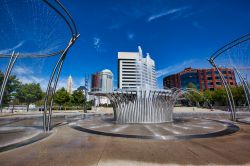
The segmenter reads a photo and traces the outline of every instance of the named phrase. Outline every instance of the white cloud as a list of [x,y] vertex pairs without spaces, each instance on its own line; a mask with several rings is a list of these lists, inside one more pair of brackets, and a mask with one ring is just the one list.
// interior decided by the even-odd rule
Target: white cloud
[[157,71],[156,73],[156,77],[158,78],[163,76],[168,75],[182,71],[183,69],[187,67],[198,68],[207,68],[211,67],[207,60],[205,59],[193,59],[185,61],[184,61],[180,63],[170,66],[167,67],[163,69]]
[[193,21],[193,23],[192,23],[195,28],[199,29],[203,29],[203,25],[202,27],[201,24],[197,21]]
[[97,37],[94,37],[93,40],[93,44],[96,49],[98,49],[100,46],[101,39]]
[[13,73],[16,75],[20,75],[27,74],[25,75],[29,74],[33,74],[33,73],[32,69],[29,68],[25,66],[15,66],[13,69]]
[[157,14],[155,14],[151,16],[147,19],[147,22],[150,22],[154,20],[158,19],[162,17],[167,16],[172,14],[172,15],[174,14],[178,14],[183,11],[189,8],[188,6],[183,6],[185,7],[178,8],[174,8]]
[[135,34],[133,33],[129,33],[128,35],[128,39],[132,40],[133,39],[134,39]]
[[166,67],[166,68],[159,70],[156,72],[157,78],[158,78],[165,75],[172,74],[178,72],[182,70],[186,67],[190,67],[188,65],[192,64],[194,61],[195,60],[187,60],[189,61],[185,61],[179,64],[174,65]]
[[121,24],[114,24],[108,27],[109,31],[110,30],[118,29],[123,25]]
[[36,73],[34,73],[35,70],[29,67],[25,66],[15,66],[13,69],[13,74],[16,75],[20,82],[21,81],[23,83],[38,83],[40,84],[43,91],[45,91],[46,90],[49,78],[50,77],[46,77],[40,76]]
[[45,78],[32,75],[17,75],[17,77],[19,80],[20,81],[23,83],[39,83],[43,91],[45,91],[47,87],[48,81],[49,78]]
[[19,48],[23,45],[24,41],[19,42],[17,45],[14,46],[14,47],[2,50],[0,50],[0,54],[11,54],[12,52],[13,51],[14,51]]

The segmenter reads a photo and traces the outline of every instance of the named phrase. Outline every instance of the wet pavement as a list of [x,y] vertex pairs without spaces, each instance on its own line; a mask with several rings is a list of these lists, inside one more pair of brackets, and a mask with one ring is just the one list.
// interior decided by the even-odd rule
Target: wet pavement
[[[40,115],[35,115],[30,116],[24,116],[2,117],[0,119],[0,152],[17,148],[40,140],[50,135],[52,133],[44,133],[43,131],[42,120],[42,116]],[[65,116],[56,116],[58,117],[54,117],[52,125],[54,127],[61,125],[59,124],[64,124],[65,120]]]
[[239,130],[237,126],[231,123],[221,120],[220,121],[216,120],[205,119],[199,118],[184,118],[174,119],[173,122],[162,123],[150,124],[146,123],[138,124],[122,124],[116,123],[113,119],[112,115],[98,115],[94,116],[85,116],[79,119],[78,121],[70,123],[69,124],[71,127],[80,131],[109,136],[121,137],[130,138],[157,139],[167,140],[174,139],[180,139],[203,138],[218,136],[221,136],[235,132]]
[[[250,164],[250,125],[239,123],[235,124],[241,128],[238,132],[220,137],[184,140],[162,140],[148,139],[126,138],[122,138],[106,136],[91,134],[73,129],[64,122],[75,123],[83,117],[75,116],[68,117],[62,116],[57,118],[53,118],[54,127],[52,134],[43,139],[21,147],[0,153],[0,166],[11,165],[79,165],[90,166],[92,165],[107,166],[117,165],[121,166],[138,165],[157,165],[178,164],[185,165],[189,164],[194,165],[205,165],[209,164],[220,165],[229,165]],[[2,128],[2,132],[6,132],[9,126],[16,133],[15,137],[19,136],[18,131],[22,130],[22,127],[32,127],[38,130],[41,125],[41,117],[28,118],[20,117],[18,118],[8,118],[4,123],[1,118],[0,128]]]
[[38,135],[41,133],[43,133],[43,131],[35,128],[29,127],[1,127],[0,130],[0,136],[1,134],[0,141],[0,147],[9,146],[9,145],[24,141],[24,140],[29,139]]

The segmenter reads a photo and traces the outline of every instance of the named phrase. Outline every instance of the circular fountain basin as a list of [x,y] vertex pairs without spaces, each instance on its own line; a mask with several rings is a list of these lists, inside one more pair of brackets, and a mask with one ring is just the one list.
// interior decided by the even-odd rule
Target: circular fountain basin
[[48,133],[44,133],[42,129],[38,129],[33,127],[25,127],[9,126],[5,126],[0,128],[0,152],[6,151],[12,149],[19,147],[35,142],[44,138],[48,136],[50,134]]
[[73,128],[77,130],[94,134],[117,137],[133,138],[150,139],[170,140],[179,139],[205,138],[220,136],[231,134],[239,130],[237,126],[231,123],[224,121],[212,120],[208,119],[192,118],[188,118],[176,119],[172,122],[165,123],[151,124],[147,123],[141,124],[120,124],[114,121],[111,115],[93,115],[91,116],[86,116],[79,120],[75,122],[68,124]]
[[237,119],[237,123],[238,122],[246,124],[250,124],[250,117],[244,117],[246,118],[241,118]]

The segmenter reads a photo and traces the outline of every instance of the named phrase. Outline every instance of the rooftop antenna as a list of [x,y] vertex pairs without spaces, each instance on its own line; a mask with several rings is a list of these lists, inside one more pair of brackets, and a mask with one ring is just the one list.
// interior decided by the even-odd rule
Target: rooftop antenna
[[[84,90],[85,92],[85,100],[87,103],[88,97],[88,89],[89,75],[87,74],[85,74],[85,86],[84,84],[85,88]],[[87,107],[85,103],[84,108],[84,112],[87,113]]]
[[139,47],[138,45],[138,49],[140,58],[144,57],[143,56],[142,50],[140,45]]

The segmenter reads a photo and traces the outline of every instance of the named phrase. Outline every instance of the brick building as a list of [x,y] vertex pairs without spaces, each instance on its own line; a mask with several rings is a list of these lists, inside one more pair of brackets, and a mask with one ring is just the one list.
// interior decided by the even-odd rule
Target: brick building
[[[213,68],[207,69],[196,69],[189,67],[178,73],[171,75],[168,76],[163,79],[163,83],[164,89],[176,87],[177,88],[186,88],[189,83],[192,83],[196,85],[197,89],[202,90],[200,91],[207,90],[214,90],[215,88],[223,86],[222,80],[221,79],[217,70]],[[235,77],[234,70],[233,69],[225,68],[219,68],[222,73],[224,77],[231,86],[235,86],[237,85]]]

